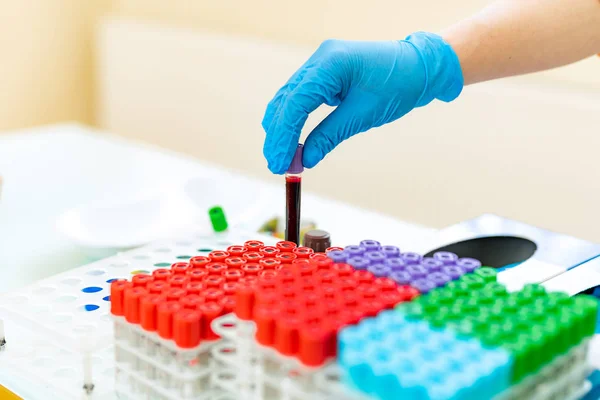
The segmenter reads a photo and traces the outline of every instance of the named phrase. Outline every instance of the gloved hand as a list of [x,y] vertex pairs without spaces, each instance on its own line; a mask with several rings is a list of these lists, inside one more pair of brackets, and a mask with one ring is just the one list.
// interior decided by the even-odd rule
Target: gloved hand
[[309,114],[324,103],[337,108],[312,131],[304,143],[303,165],[311,169],[340,143],[354,135],[393,121],[403,116],[416,107],[423,106],[436,99],[448,102],[454,100],[462,92],[463,78],[458,58],[452,48],[439,36],[428,33],[419,32],[409,35],[404,41],[364,42],[330,40],[324,42],[310,58],[277,93],[268,105],[262,124],[266,132],[263,152],[268,162],[268,168],[275,174],[283,174],[290,164],[297,146],[301,131]]

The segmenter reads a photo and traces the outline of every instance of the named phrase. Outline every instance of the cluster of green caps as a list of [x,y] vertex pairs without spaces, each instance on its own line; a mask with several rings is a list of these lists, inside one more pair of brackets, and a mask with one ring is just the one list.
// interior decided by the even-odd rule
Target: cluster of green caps
[[545,365],[594,334],[598,312],[598,300],[591,296],[579,296],[571,297],[561,292],[546,292],[544,287],[534,284],[525,285],[522,290],[515,292],[508,292],[505,286],[497,282],[495,269],[483,266],[476,271],[416,299],[412,302],[399,304],[396,308],[409,318],[426,320],[435,328],[454,330],[461,336],[479,339],[485,347],[494,348],[502,347],[511,354],[513,359],[512,382],[516,383],[536,372]]

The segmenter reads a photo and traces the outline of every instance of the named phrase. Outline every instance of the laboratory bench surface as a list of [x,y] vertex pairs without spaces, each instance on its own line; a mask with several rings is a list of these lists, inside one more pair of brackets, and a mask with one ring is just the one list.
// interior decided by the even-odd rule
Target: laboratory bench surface
[[[57,231],[56,220],[62,213],[79,206],[104,200],[114,203],[119,198],[128,199],[162,190],[167,191],[192,179],[200,178],[217,185],[225,196],[231,187],[231,196],[236,196],[236,189],[244,188],[260,194],[257,204],[252,204],[243,221],[231,221],[239,227],[254,231],[265,221],[275,215],[283,216],[284,187],[238,174],[221,167],[210,165],[189,157],[145,144],[126,140],[120,137],[75,124],[66,124],[38,128],[0,135],[0,175],[4,181],[0,201],[0,265],[3,275],[0,285],[0,293],[19,288],[32,282],[93,261],[88,254]],[[308,193],[303,193],[303,214],[331,233],[335,244],[353,243],[369,237],[410,247],[415,246],[434,233],[434,229],[403,222],[391,217],[330,200]],[[228,215],[237,211],[226,209]]]

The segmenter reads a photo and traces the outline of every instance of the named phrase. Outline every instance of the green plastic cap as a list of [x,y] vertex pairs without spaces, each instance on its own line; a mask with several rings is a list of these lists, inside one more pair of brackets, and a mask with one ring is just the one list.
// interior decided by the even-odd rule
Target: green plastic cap
[[491,282],[496,281],[497,276],[497,272],[494,268],[485,266],[479,268],[472,273],[480,277],[486,282]]
[[222,232],[228,229],[228,224],[223,209],[219,206],[215,206],[209,209],[209,215],[211,223],[215,232]]

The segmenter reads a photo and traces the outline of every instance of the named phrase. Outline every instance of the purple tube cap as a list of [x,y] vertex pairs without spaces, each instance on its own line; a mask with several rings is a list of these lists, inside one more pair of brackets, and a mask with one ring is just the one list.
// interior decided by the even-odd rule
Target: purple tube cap
[[304,170],[302,159],[303,157],[303,144],[298,144],[298,147],[297,147],[293,158],[289,167],[287,171],[287,173],[295,174],[299,174],[303,172]]

